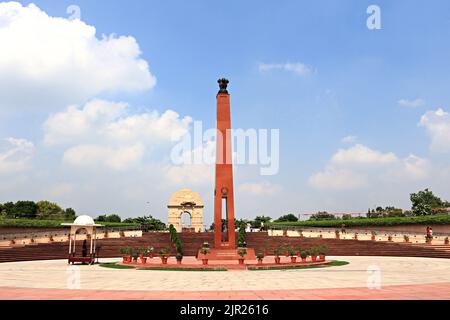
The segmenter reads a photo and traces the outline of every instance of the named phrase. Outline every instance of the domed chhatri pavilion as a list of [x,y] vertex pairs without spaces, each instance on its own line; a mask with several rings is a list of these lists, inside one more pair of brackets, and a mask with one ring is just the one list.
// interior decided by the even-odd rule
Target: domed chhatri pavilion
[[[186,231],[199,232],[205,231],[205,227],[203,223],[203,215],[204,203],[200,196],[200,194],[189,189],[185,188],[173,194],[168,204],[168,225],[172,224],[178,232]],[[187,219],[190,219],[190,223],[187,223]]]
[[[83,215],[76,218],[72,224],[62,224],[62,225],[71,227],[69,238],[69,263],[81,262],[86,263],[92,264],[95,260],[96,250],[96,242],[97,238],[96,227],[102,227],[102,225],[96,224],[93,218],[87,215]],[[89,253],[87,252],[87,248],[81,248],[82,256],[78,255],[76,244],[77,239],[77,235],[82,233],[86,234],[88,240],[89,238],[90,246]]]

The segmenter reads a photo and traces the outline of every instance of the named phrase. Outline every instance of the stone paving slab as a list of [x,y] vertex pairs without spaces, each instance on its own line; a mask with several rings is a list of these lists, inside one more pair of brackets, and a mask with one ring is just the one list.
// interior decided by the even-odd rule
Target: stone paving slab
[[379,289],[355,288],[325,289],[295,290],[280,290],[268,291],[264,290],[252,291],[160,291],[86,290],[50,289],[8,288],[4,288],[0,287],[0,300],[450,300],[450,283],[440,283],[442,284],[423,285],[391,286]]
[[[36,289],[51,300],[53,292],[61,292],[61,299],[67,294],[70,298],[75,291],[69,290],[75,277],[79,277],[79,286],[83,296],[92,297],[96,294],[112,294],[121,298],[131,294],[139,299],[154,299],[163,292],[170,297],[192,297],[200,299],[213,297],[218,293],[221,298],[258,297],[263,299],[288,298],[302,299],[306,296],[318,298],[343,296],[355,298],[368,296],[404,299],[430,298],[433,291],[434,297],[447,299],[449,293],[450,267],[450,260],[444,259],[373,257],[329,257],[330,260],[349,261],[350,265],[320,269],[288,270],[279,271],[203,272],[128,270],[109,269],[98,266],[81,266],[73,268],[68,266],[66,260],[8,263],[0,264],[0,298],[14,297],[15,293],[33,294],[29,289]],[[367,283],[374,280],[380,279],[381,291],[367,289]],[[116,262],[122,259],[105,259],[104,262]],[[408,286],[404,291],[401,286]]]

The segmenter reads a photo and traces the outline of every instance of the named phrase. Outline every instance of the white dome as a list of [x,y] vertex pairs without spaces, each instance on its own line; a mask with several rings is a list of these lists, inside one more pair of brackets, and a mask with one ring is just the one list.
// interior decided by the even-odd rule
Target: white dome
[[92,217],[85,215],[77,217],[75,221],[74,220],[74,225],[87,226],[93,226],[95,223]]

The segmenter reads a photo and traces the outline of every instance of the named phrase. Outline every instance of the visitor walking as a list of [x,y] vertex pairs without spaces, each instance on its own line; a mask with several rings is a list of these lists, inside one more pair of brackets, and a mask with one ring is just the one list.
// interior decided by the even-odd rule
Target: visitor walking
[[82,257],[86,257],[87,255],[87,242],[88,241],[84,240],[82,246]]
[[433,238],[433,230],[430,226],[429,237],[432,238]]
[[427,225],[426,232],[426,237],[429,238],[430,238],[430,234],[431,228],[428,226]]

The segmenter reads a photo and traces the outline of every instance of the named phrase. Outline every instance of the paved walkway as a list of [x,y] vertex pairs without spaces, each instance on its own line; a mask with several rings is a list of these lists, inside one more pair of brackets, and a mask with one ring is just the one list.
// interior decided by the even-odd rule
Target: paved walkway
[[[98,266],[67,267],[66,261],[43,261],[0,264],[0,299],[450,299],[450,260],[417,258],[367,257],[329,257],[334,260],[343,260],[351,263],[347,266],[319,269],[279,271],[217,272],[186,272],[106,269]],[[117,259],[106,259],[106,261],[120,261]],[[379,289],[368,289],[368,285]]]

